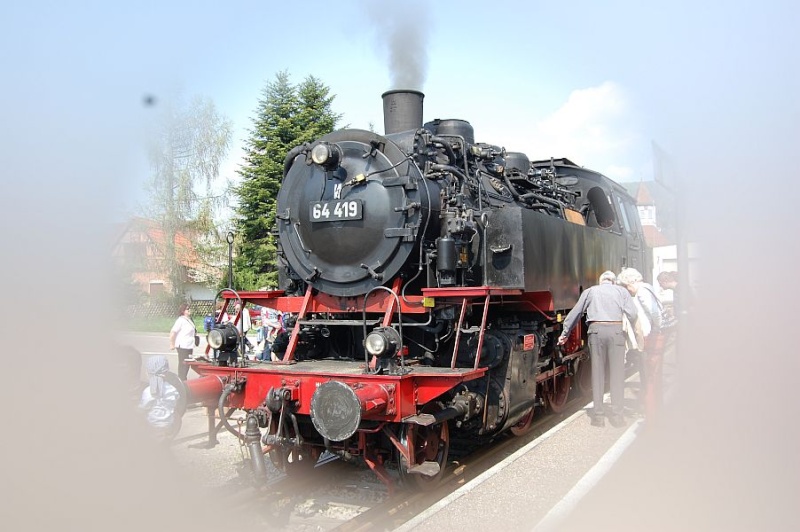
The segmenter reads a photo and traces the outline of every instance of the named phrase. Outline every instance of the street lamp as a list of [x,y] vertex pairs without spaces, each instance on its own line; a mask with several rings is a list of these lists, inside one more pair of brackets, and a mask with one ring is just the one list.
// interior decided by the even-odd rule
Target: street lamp
[[228,246],[228,288],[233,289],[233,280],[232,257],[232,253],[234,238],[234,232],[228,232],[226,239]]

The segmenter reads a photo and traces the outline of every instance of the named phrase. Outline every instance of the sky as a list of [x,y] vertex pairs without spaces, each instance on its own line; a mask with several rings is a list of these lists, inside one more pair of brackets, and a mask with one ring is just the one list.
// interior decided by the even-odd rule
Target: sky
[[[304,11],[272,2],[235,2],[225,7],[216,2],[142,2],[110,6],[102,2],[39,2],[10,7],[4,30],[6,80],[4,122],[29,126],[33,138],[40,127],[61,140],[66,134],[115,167],[113,178],[122,182],[115,209],[132,210],[131,199],[143,200],[142,186],[149,173],[146,151],[148,129],[162,106],[176,94],[207,96],[234,125],[230,154],[222,169],[223,179],[234,179],[261,92],[278,71],[287,70],[295,83],[313,74],[332,89],[335,111],[343,115],[341,126],[382,129],[381,93],[403,84],[400,63],[417,65],[410,82],[426,94],[424,118],[464,118],[474,125],[477,140],[525,152],[533,159],[564,156],[623,182],[653,178],[652,141],[677,158],[699,149],[685,129],[721,135],[745,121],[771,128],[762,112],[794,104],[786,99],[799,84],[797,74],[780,68],[792,52],[792,4],[712,3],[699,7],[688,1],[648,7],[635,2],[501,2],[447,1],[433,2],[344,2],[335,6],[313,1]],[[784,90],[769,88],[779,71]],[[156,106],[142,105],[146,95],[155,96]],[[709,127],[702,117],[715,122],[719,129]],[[736,121],[726,113],[736,110]],[[18,131],[7,131],[19,141]]]
[[[798,9],[792,1],[742,2],[527,1],[345,2],[83,2],[33,0],[5,5],[0,20],[0,166],[3,196],[0,277],[7,299],[0,312],[6,331],[6,385],[0,388],[0,400],[21,414],[13,422],[24,438],[7,438],[0,468],[9,480],[0,497],[0,514],[14,530],[61,528],[66,521],[83,530],[106,530],[111,522],[137,531],[151,524],[142,508],[169,508],[158,515],[176,526],[193,515],[198,529],[212,528],[201,507],[174,499],[169,476],[141,456],[142,444],[109,405],[114,394],[107,333],[121,310],[108,287],[108,222],[127,212],[147,178],[147,133],[162,104],[177,92],[207,97],[234,123],[234,143],[222,177],[232,179],[262,90],[283,69],[295,83],[312,74],[330,87],[343,125],[382,130],[381,93],[405,83],[425,92],[425,119],[460,118],[472,122],[478,140],[525,152],[533,159],[563,156],[624,181],[653,177],[652,142],[669,155],[683,228],[702,249],[701,298],[694,318],[687,322],[681,381],[668,438],[642,441],[648,462],[636,464],[643,480],[676,487],[641,502],[640,513],[651,509],[665,521],[648,522],[648,530],[791,530],[800,528],[796,502],[800,487],[800,434],[796,421],[796,378],[800,371],[795,340],[799,219],[795,211],[800,184],[795,158],[800,141],[800,38]],[[607,490],[615,504],[640,485],[636,481]],[[611,529],[615,513],[609,513],[599,529]],[[29,311],[52,319],[27,319]],[[637,523],[614,530],[642,530]],[[151,94],[157,105],[143,105]],[[152,502],[167,496],[166,506]]]

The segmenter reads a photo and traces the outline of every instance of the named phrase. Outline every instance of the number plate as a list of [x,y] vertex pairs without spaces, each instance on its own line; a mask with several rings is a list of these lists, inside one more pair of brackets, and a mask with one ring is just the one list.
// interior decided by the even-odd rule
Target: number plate
[[363,216],[363,209],[362,200],[338,200],[314,202],[310,203],[310,211],[309,215],[312,222],[319,222],[349,220],[360,220]]

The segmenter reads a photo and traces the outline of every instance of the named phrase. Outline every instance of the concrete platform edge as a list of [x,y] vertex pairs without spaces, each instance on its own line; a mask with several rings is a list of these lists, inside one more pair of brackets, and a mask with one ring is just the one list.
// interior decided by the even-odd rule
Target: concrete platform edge
[[642,420],[638,420],[632,423],[629,427],[617,441],[600,459],[576,484],[564,497],[559,503],[555,505],[533,529],[533,532],[549,532],[557,530],[567,516],[575,509],[582,498],[593,489],[635,439]]
[[[449,495],[394,530],[398,532],[408,532],[456,500],[467,494],[490,478],[497,474],[536,447],[544,442],[579,418],[586,416],[585,409],[576,412],[549,431],[518,450],[502,462],[489,469]],[[586,408],[590,408],[594,404],[590,402]]]

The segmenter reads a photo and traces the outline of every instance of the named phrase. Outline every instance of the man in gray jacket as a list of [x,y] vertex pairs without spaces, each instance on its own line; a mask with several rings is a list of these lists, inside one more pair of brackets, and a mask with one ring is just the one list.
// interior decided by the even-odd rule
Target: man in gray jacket
[[635,322],[638,313],[632,298],[626,289],[615,284],[616,276],[612,271],[605,271],[600,275],[599,284],[584,291],[576,304],[565,319],[562,332],[558,340],[559,345],[565,344],[570,332],[585,312],[588,325],[588,345],[591,357],[593,398],[594,406],[593,411],[590,415],[592,425],[600,427],[604,426],[603,400],[605,380],[605,364],[608,359],[611,397],[611,410],[610,423],[617,428],[626,425],[623,415],[624,399],[624,376],[625,334],[622,327],[622,318],[624,313],[631,323]]

